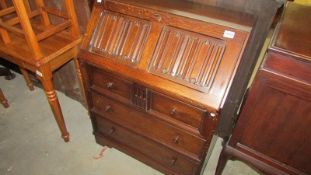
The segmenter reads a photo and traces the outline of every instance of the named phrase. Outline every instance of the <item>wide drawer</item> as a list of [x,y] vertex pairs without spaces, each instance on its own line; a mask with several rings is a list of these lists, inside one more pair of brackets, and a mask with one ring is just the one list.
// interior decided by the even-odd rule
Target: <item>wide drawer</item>
[[171,118],[181,121],[193,127],[200,129],[202,124],[203,118],[207,113],[207,112],[196,107],[192,106],[159,93],[152,91],[150,93],[150,113],[155,113],[155,115],[164,115]]
[[272,51],[270,51],[267,55],[264,62],[263,61],[262,69],[273,72],[282,76],[288,77],[292,79],[296,79],[297,80],[302,81],[308,84],[311,84],[311,61],[307,61],[303,59],[292,56],[287,55],[280,53],[276,53]]
[[[198,169],[200,165],[200,163],[187,158],[171,150],[164,147],[164,146],[160,145],[155,142],[135,133],[134,133],[127,129],[117,124],[103,118],[95,115],[96,125],[98,129],[95,131],[95,134],[100,144],[106,144],[103,142],[101,142],[100,135],[109,139],[113,140],[117,145],[109,145],[120,149],[120,147],[134,150],[142,154],[163,166],[168,168],[172,170],[177,174],[190,175],[197,174]],[[97,134],[98,132],[101,134],[99,135]]]
[[106,94],[107,95],[118,95],[116,96],[122,97],[129,100],[131,99],[131,92],[132,84],[131,82],[116,76],[116,75],[110,73],[103,70],[101,70],[95,67],[91,67],[89,70],[89,78],[91,83],[91,87],[100,91]]
[[203,150],[205,145],[206,140],[193,133],[187,132],[175,126],[158,119],[157,117],[148,114],[142,111],[137,110],[134,106],[130,106],[122,104],[111,99],[98,94],[93,92],[92,94],[92,98],[94,106],[92,109],[92,111],[127,128],[128,128],[137,133],[141,134],[162,144],[169,147],[197,160],[201,159],[203,154]]

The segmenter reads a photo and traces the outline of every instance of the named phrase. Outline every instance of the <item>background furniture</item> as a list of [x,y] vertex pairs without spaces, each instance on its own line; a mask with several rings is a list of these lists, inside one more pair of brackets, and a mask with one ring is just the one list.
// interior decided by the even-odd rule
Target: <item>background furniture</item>
[[311,174],[311,151],[310,147],[311,143],[311,131],[310,127],[311,119],[311,46],[310,42],[311,34],[310,22],[311,6],[304,6],[293,3],[288,3],[282,18],[276,29],[272,43],[267,53],[264,61],[247,96],[246,101],[232,135],[228,143],[224,145],[219,161],[217,169],[217,175],[221,174],[227,160],[232,158],[243,160],[259,170],[267,174],[279,175],[283,174],[298,175],[304,175]]
[[254,22],[252,16],[243,13],[228,11],[218,8],[180,1],[165,1],[107,0],[95,4],[80,55],[81,68],[83,73],[88,103],[96,140],[99,144],[111,146],[124,152],[167,174],[199,174],[215,131],[220,112],[243,52]]
[[[42,84],[55,118],[60,129],[64,140],[69,142],[69,134],[66,128],[59,103],[52,83],[52,72],[54,71],[72,59],[76,60],[77,70],[79,76],[79,67],[77,62],[78,46],[81,40],[79,30],[72,0],[66,0],[65,2],[67,13],[62,13],[50,7],[45,6],[43,0],[36,0],[33,8],[27,0],[22,1],[18,0],[13,0],[11,5],[4,0],[1,0],[1,4],[2,8],[0,12],[1,21],[0,22],[0,32],[1,36],[0,47],[0,56],[18,65],[30,89],[34,89],[29,77],[27,70],[34,72]],[[56,23],[51,23],[49,19],[49,15],[57,16],[60,20]]]

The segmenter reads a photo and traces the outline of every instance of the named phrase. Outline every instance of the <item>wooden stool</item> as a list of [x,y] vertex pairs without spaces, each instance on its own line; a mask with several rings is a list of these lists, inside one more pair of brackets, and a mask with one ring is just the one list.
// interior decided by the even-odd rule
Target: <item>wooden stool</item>
[[[28,71],[34,72],[42,84],[55,118],[60,129],[63,138],[66,142],[69,141],[69,134],[66,128],[59,102],[54,89],[52,81],[52,72],[59,68],[66,63],[73,59],[75,63],[79,78],[81,84],[81,76],[77,56],[81,39],[78,25],[73,3],[73,0],[64,0],[67,13],[63,13],[55,9],[45,6],[43,0],[35,0],[33,9],[28,0],[11,0],[12,4],[8,4],[5,0],[0,0],[0,5],[2,8],[0,11],[0,35],[2,39],[0,42],[0,56],[18,65],[30,89],[33,89],[33,85],[28,76]],[[61,19],[59,23],[53,25],[49,19],[49,14]]]

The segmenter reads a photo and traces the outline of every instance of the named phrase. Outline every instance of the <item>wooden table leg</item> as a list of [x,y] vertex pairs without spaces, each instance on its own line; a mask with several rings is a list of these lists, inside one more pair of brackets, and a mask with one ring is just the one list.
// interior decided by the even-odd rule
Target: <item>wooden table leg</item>
[[0,101],[5,108],[8,108],[9,106],[8,102],[3,93],[1,89],[0,90]]
[[22,73],[27,85],[32,92],[34,89],[33,83],[32,82],[30,78],[29,79],[29,74],[26,69],[20,67],[20,69],[21,73]]
[[[59,102],[53,85],[52,80],[52,76],[46,75],[47,74],[42,74],[42,77],[37,76],[41,81],[49,103],[51,108],[54,115],[54,117],[58,125],[62,135],[62,137],[66,143],[67,142],[69,141],[69,134],[67,130],[63,116]],[[50,71],[48,74],[52,74]]]

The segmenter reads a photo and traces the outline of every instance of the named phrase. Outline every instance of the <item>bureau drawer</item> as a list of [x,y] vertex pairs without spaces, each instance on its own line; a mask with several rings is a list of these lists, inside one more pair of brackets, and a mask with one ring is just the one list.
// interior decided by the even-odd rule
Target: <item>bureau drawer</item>
[[187,132],[177,127],[158,119],[154,116],[141,111],[137,111],[134,107],[127,106],[106,97],[104,97],[96,93],[92,93],[92,97],[94,106],[92,111],[101,115],[101,116],[120,124],[121,125],[145,136],[182,153],[194,159],[199,160],[203,154],[203,149],[205,145],[206,140],[198,136],[193,133]]
[[113,141],[116,145],[108,145],[118,148],[122,150],[122,148],[131,149],[144,155],[150,158],[157,163],[172,170],[178,174],[190,175],[195,174],[199,167],[200,163],[189,159],[173,151],[168,149],[163,146],[158,144],[153,141],[146,138],[140,135],[136,134],[125,128],[124,128],[117,124],[105,119],[95,115],[96,124],[98,129],[95,133],[97,141],[101,144],[105,145],[106,144],[101,137],[101,135]]
[[115,75],[100,69],[93,67],[89,68],[91,87],[97,90],[98,91],[102,92],[107,95],[115,94],[124,98],[129,99],[131,98],[131,88],[132,83]]
[[200,129],[203,119],[204,115],[207,115],[206,111],[200,109],[195,107],[176,100],[162,94],[153,91],[151,92],[150,93],[150,113],[154,113],[156,115],[164,115],[171,118],[181,121],[193,127]]

